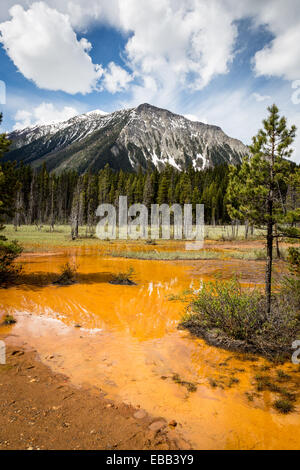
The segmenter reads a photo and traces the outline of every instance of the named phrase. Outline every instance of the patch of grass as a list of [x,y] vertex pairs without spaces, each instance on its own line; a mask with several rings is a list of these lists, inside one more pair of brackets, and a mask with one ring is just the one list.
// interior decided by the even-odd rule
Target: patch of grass
[[3,234],[11,241],[15,239],[20,243],[26,247],[25,251],[38,251],[50,249],[57,246],[68,246],[72,247],[77,246],[82,246],[83,239],[85,245],[94,245],[99,244],[99,239],[93,239],[85,236],[86,232],[86,227],[79,227],[79,239],[75,241],[71,241],[71,230],[69,225],[63,225],[55,226],[54,232],[49,231],[49,226],[38,227],[37,225],[31,226],[23,226],[19,227],[17,232],[15,232],[13,225],[7,225],[3,231]]
[[283,370],[280,369],[276,371],[278,378],[281,382],[285,382],[290,380],[291,378],[291,376],[285,373]]
[[71,285],[75,283],[75,278],[77,270],[77,266],[76,265],[72,265],[68,262],[61,266],[60,270],[60,274],[58,278],[54,283],[54,284],[62,286],[66,286]]
[[212,388],[216,388],[218,385],[217,381],[215,379],[211,378],[208,379],[210,385]]
[[281,389],[281,396],[291,402],[296,402],[297,398],[297,397],[296,393],[290,391],[285,389]]
[[281,388],[275,383],[274,382],[270,376],[267,376],[259,374],[255,376],[256,383],[257,381],[256,388],[258,392],[259,390],[259,392],[268,390],[274,393],[281,393]]
[[264,372],[268,371],[272,368],[268,365],[262,365],[260,368],[261,371]]
[[178,295],[173,294],[169,296],[168,299],[170,301],[179,301],[183,298],[178,294]]
[[186,388],[190,392],[195,392],[197,391],[197,387],[194,383],[182,380],[178,374],[174,374],[172,378],[173,381],[178,384]]
[[245,353],[245,354],[234,356],[234,358],[239,360],[243,362],[256,362],[258,361],[258,357],[251,354],[249,354]]
[[[237,235],[233,236],[232,229],[231,225],[225,226],[211,226],[205,225],[205,239],[220,241],[232,241],[245,240],[245,233],[246,229],[245,225],[241,225],[238,227],[238,231]],[[255,228],[252,235],[249,230],[248,237],[249,240],[256,240],[262,238],[265,232],[261,229],[257,229]]]
[[168,297],[168,301],[178,301],[185,302],[190,301],[190,296],[193,295],[193,291],[190,289],[186,289],[182,291],[181,294],[172,294],[169,296]]
[[113,251],[109,253],[111,257],[116,257],[130,259],[153,260],[171,261],[174,260],[196,260],[200,259],[204,260],[211,259],[219,259],[223,257],[222,253],[211,251],[206,250],[198,251],[160,251],[154,250],[156,251]]
[[273,403],[273,407],[278,411],[283,414],[287,414],[293,412],[295,408],[293,403],[290,401],[286,399],[278,399]]
[[255,397],[255,395],[253,393],[249,392],[245,392],[245,394],[249,402],[253,402]]
[[136,285],[133,279],[133,277],[135,273],[134,268],[130,267],[127,272],[121,272],[114,275],[113,274],[113,278],[110,282],[111,284],[118,285]]
[[237,384],[241,381],[239,379],[235,377],[231,377],[229,380],[228,386],[230,387],[235,384]]
[[158,243],[154,240],[146,240],[145,244],[147,245],[156,246],[157,244]]
[[203,250],[199,251],[160,251],[156,250],[150,251],[110,251],[110,256],[130,259],[153,260],[171,261],[174,260],[208,260],[229,259],[252,260],[258,260],[263,259],[258,252],[258,250],[238,251],[224,251],[224,252],[213,250]]
[[4,317],[3,324],[5,325],[9,325],[16,324],[17,322],[13,316],[11,315],[7,315]]
[[[267,391],[280,395],[280,397],[274,402],[273,406],[280,412],[284,414],[292,412],[295,408],[293,403],[297,402],[297,394],[285,388],[280,387],[276,382],[278,379],[278,370],[275,377],[258,374],[255,376],[256,384],[256,389],[258,392]],[[279,370],[279,375],[283,375],[281,373]]]

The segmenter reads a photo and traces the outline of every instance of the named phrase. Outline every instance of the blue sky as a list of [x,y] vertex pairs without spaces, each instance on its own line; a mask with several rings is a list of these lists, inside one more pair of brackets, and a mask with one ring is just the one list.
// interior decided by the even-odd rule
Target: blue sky
[[[133,107],[145,102],[165,108],[193,119],[221,126],[226,133],[248,143],[261,125],[268,106],[275,102],[286,117],[300,129],[300,61],[298,47],[300,40],[300,2],[296,0],[266,0],[262,2],[258,0],[152,0],[70,0],[66,2],[51,0],[37,2],[30,0],[4,0],[0,5],[0,78],[6,85],[6,103],[0,104],[0,108],[4,115],[3,129],[7,131],[37,124],[45,124],[67,119],[75,115],[97,109],[109,112],[126,107]],[[294,159],[300,162],[299,137],[296,138]]]

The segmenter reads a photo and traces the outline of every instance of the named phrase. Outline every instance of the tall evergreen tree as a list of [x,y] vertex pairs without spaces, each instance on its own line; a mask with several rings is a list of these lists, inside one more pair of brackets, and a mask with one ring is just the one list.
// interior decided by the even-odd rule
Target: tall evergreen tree
[[153,202],[154,194],[154,189],[153,178],[151,172],[147,172],[144,188],[143,195],[143,204],[145,204],[149,209]]
[[267,310],[270,313],[271,303],[273,249],[274,237],[279,235],[274,232],[276,224],[281,223],[287,220],[288,214],[284,206],[284,199],[283,190],[291,180],[291,166],[288,160],[292,153],[291,145],[295,137],[296,127],[287,128],[286,118],[279,116],[279,111],[276,105],[268,108],[269,114],[268,118],[263,121],[263,127],[253,139],[253,143],[250,147],[251,156],[245,158],[239,171],[235,166],[231,168],[227,197],[229,202],[228,210],[232,218],[249,221],[258,227],[266,227],[267,254],[266,273],[266,288]]
[[[7,172],[6,170],[5,175],[2,168],[0,164],[0,231],[4,228],[3,224],[5,216],[13,216],[13,212],[15,195],[15,185],[16,179],[14,171],[10,170],[10,165]],[[0,135],[0,159],[8,151],[11,143],[7,138],[5,132]],[[0,112],[0,124],[1,126],[3,116]]]

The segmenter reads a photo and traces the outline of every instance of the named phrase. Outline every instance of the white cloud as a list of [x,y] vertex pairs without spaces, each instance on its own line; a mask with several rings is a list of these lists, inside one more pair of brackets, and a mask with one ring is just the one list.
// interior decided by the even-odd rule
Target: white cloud
[[80,93],[84,94],[92,91],[103,72],[100,67],[93,64],[91,59],[87,52],[91,49],[91,44],[85,39],[78,41],[76,35],[71,26],[68,16],[48,7],[44,2],[33,3],[29,10],[25,11],[22,6],[18,5],[13,6],[10,11],[12,19],[0,25],[0,40],[3,44],[7,53],[18,69],[26,78],[34,81],[38,87],[50,90],[61,90],[71,94]]
[[271,97],[267,95],[262,95],[258,93],[253,93],[252,95],[258,103],[259,102],[265,101],[271,99]]
[[[291,80],[300,79],[300,56],[297,49],[300,39],[300,0],[246,0],[242,2],[237,0],[133,0],[45,0],[43,10],[48,12],[40,16],[36,14],[31,25],[29,16],[37,7],[33,0],[6,0],[0,3],[0,17],[1,21],[9,19],[8,8],[17,3],[29,9],[25,12],[18,7],[16,17],[9,21],[7,41],[11,41],[9,53],[21,72],[43,88],[60,89],[73,93],[80,90],[83,94],[94,89],[107,91],[112,94],[121,91],[127,91],[123,104],[127,106],[136,105],[146,101],[159,106],[191,114],[195,118],[224,126],[233,136],[237,135],[246,140],[257,128],[257,116],[263,116],[269,93],[277,103],[277,95],[267,88],[267,93],[244,94],[245,90],[219,96],[220,101],[209,98],[212,107],[206,107],[208,100],[206,94],[202,94],[200,103],[193,104],[195,95],[186,93],[201,90],[216,77],[227,73],[234,57],[237,35],[236,20],[248,17],[253,19],[252,29],[261,26],[273,34],[274,39],[253,57],[254,72],[258,75],[278,76]],[[85,31],[96,23],[112,27],[122,33],[126,43],[124,50],[120,51],[126,65],[126,70],[115,63],[97,69],[88,55],[92,45],[85,39],[78,41],[74,32]],[[228,117],[228,109],[233,110]],[[46,9],[45,2],[51,9]]]
[[149,75],[154,78],[160,89],[174,82],[183,87],[187,85],[193,89],[201,89],[209,83],[212,78],[219,74],[227,73],[229,64],[233,58],[233,49],[238,30],[233,23],[233,18],[219,0],[212,0],[208,3],[204,0],[188,0],[184,2],[164,0],[150,2],[146,0],[126,0],[119,3],[121,26],[124,30],[134,32],[125,46],[129,64],[137,74],[143,77]]
[[263,25],[274,37],[273,41],[255,54],[253,62],[255,71],[257,75],[261,75],[282,77],[289,80],[300,78],[300,61],[298,49],[298,45],[300,41],[300,4],[299,0],[263,0],[245,0],[242,2],[234,0],[227,0],[237,16],[241,18],[249,16],[253,18],[255,27]]
[[112,61],[108,66],[103,75],[102,87],[103,87],[108,91],[113,94],[117,92],[124,91],[128,89],[128,85],[134,78],[124,69],[117,65]]
[[[233,50],[237,32],[233,17],[220,0],[187,0],[183,3],[178,0],[109,0],[70,0],[66,2],[55,0],[47,0],[48,7],[43,3],[34,3],[30,0],[19,0],[22,5],[31,5],[29,10],[25,11],[22,6],[15,6],[11,11],[13,19],[1,25],[4,46],[17,67],[26,77],[34,80],[39,87],[55,90],[61,89],[70,93],[91,91],[103,69],[96,70],[88,54],[91,46],[86,40],[78,41],[72,27],[81,30],[96,22],[112,26],[130,36],[123,52],[129,67],[142,88],[151,79],[155,81],[155,86],[159,92],[169,89],[171,82],[181,87],[189,87],[194,90],[203,89],[215,76],[228,72],[230,63],[233,58]],[[103,86],[113,93],[121,89],[126,90],[129,82],[128,72],[115,67],[106,71]],[[137,94],[140,88],[134,88]]]
[[300,57],[299,53],[300,35],[300,19],[299,24],[293,28],[291,28],[286,31],[273,40],[272,43],[256,53],[254,58],[255,68],[256,75],[262,75],[283,77],[288,80],[294,80],[300,78]]
[[60,122],[65,121],[79,114],[77,110],[72,107],[66,106],[61,109],[55,108],[53,104],[44,102],[35,108],[31,111],[24,110],[20,110],[16,113],[15,117],[16,123],[13,130],[17,130],[32,126],[39,125],[52,124]]

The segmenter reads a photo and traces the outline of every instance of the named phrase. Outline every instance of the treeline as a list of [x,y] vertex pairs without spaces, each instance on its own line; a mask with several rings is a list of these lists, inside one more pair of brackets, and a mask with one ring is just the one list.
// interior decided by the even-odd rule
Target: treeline
[[[38,171],[24,165],[17,166],[12,163],[6,163],[1,166],[5,177],[5,185],[4,192],[11,201],[12,218],[8,210],[6,217],[6,222],[13,222],[16,228],[24,224],[41,226],[47,224],[53,229],[56,224],[71,224],[75,229],[73,236],[77,236],[78,226],[87,226],[87,232],[92,233],[97,222],[95,213],[99,204],[110,203],[118,208],[119,196],[128,196],[128,204],[143,203],[150,209],[152,204],[193,204],[194,209],[197,204],[205,204],[205,223],[209,225],[218,225],[231,223],[232,219],[227,211],[228,201],[229,165],[222,165],[196,172],[193,168],[181,173],[169,165],[160,173],[156,170],[147,172],[129,173],[112,170],[108,165],[96,174],[89,174],[79,175],[73,171],[66,171],[60,174],[50,173],[45,166]],[[287,187],[282,193],[283,198],[289,197],[292,201],[296,193]],[[292,173],[297,166],[292,162],[290,170]],[[295,200],[293,206],[298,206],[300,202]]]
[[3,171],[6,175],[5,179],[9,184],[5,191],[13,191],[15,210],[13,220],[7,214],[7,222],[13,222],[16,228],[24,224],[29,225],[33,224],[40,225],[49,224],[52,228],[57,224],[69,224],[75,217],[78,226],[85,225],[92,231],[96,221],[95,213],[99,204],[108,203],[118,206],[119,196],[127,196],[129,205],[136,203],[144,203],[150,210],[151,204],[191,204],[195,205],[201,203],[205,204],[205,220],[207,224],[224,224],[231,221],[227,212],[225,195],[227,190],[229,169],[227,165],[222,165],[201,171],[196,171],[191,168],[185,172],[180,172],[171,166],[167,166],[163,172],[154,171],[133,173],[117,172],[111,169],[108,165],[96,174],[86,174],[79,176],[75,171],[66,171],[58,175],[49,173],[45,166],[39,171],[34,170],[29,166],[20,165],[18,167],[11,163],[2,164]]

